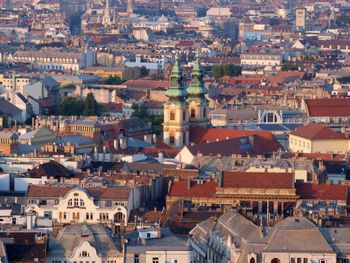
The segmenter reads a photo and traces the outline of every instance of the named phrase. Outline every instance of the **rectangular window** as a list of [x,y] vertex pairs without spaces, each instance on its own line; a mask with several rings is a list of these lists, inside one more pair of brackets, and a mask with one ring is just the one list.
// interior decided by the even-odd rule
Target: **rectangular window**
[[152,259],[152,263],[159,263],[159,258],[157,257],[153,257]]
[[304,258],[303,261],[303,263],[308,263],[308,258]]
[[77,207],[79,206],[79,199],[75,198],[74,201],[74,206]]
[[297,258],[297,263],[302,263],[302,258]]
[[134,263],[139,263],[139,256],[140,255],[136,254],[134,256]]
[[295,263],[295,261],[296,263],[295,258],[291,258],[291,263]]

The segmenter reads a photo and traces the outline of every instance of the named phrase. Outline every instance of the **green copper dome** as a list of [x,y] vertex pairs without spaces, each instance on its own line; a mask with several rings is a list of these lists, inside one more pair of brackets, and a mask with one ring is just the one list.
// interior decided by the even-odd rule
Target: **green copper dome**
[[168,90],[166,91],[166,95],[169,99],[169,101],[174,102],[185,102],[185,100],[188,94],[187,95],[186,89],[183,88],[182,70],[178,62],[178,60],[177,59],[173,67],[170,78],[170,84]]
[[192,80],[190,85],[187,89],[187,94],[188,92],[189,96],[188,100],[197,99],[205,100],[205,94],[209,93],[208,92],[208,89],[204,86],[203,77],[203,73],[202,68],[199,61],[199,56],[197,52],[197,57],[195,62],[194,65],[191,76],[192,76]]

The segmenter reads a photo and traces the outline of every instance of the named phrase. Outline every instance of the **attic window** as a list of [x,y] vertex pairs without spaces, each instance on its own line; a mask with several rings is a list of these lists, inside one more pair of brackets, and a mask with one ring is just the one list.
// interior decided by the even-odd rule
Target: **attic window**
[[90,256],[88,252],[87,251],[83,251],[80,253],[80,257],[89,257]]

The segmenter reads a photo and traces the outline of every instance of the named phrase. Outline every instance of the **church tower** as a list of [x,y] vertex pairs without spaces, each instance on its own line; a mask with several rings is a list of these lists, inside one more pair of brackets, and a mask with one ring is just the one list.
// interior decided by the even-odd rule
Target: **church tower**
[[127,12],[128,14],[132,14],[134,13],[135,5],[135,0],[128,0],[127,8]]
[[104,12],[102,24],[106,27],[112,26],[110,25],[112,24],[111,17],[110,5],[109,2],[111,0],[106,0],[105,10]]
[[189,118],[189,122],[191,126],[200,126],[204,127],[208,126],[209,119],[208,118],[208,102],[205,96],[208,92],[207,88],[204,86],[203,77],[203,71],[199,59],[199,55],[197,51],[197,58],[196,58],[192,72],[192,80],[190,85],[187,89],[188,96],[187,100],[188,104]]
[[189,134],[188,111],[188,106],[186,100],[187,94],[186,90],[183,86],[182,71],[180,66],[178,60],[174,64],[171,74],[169,87],[166,92],[167,100],[164,105],[164,114],[163,133],[163,137],[164,143],[174,147],[181,147],[189,143]]

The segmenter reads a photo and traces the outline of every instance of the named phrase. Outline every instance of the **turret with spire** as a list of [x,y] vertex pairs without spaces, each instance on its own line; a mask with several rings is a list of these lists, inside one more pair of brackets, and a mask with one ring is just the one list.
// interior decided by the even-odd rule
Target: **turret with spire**
[[189,117],[190,125],[195,126],[208,126],[208,102],[205,96],[208,92],[208,89],[204,86],[203,75],[203,71],[199,59],[199,53],[197,50],[197,54],[192,73],[192,80],[190,85],[187,89],[188,96],[187,101],[189,105]]
[[177,57],[171,73],[169,87],[166,93],[167,100],[164,106],[164,114],[163,135],[163,139],[166,144],[176,147],[181,147],[189,143],[189,134],[188,111],[188,106],[186,100],[188,94],[186,90],[183,86],[182,70],[178,60],[178,53],[176,57]]

